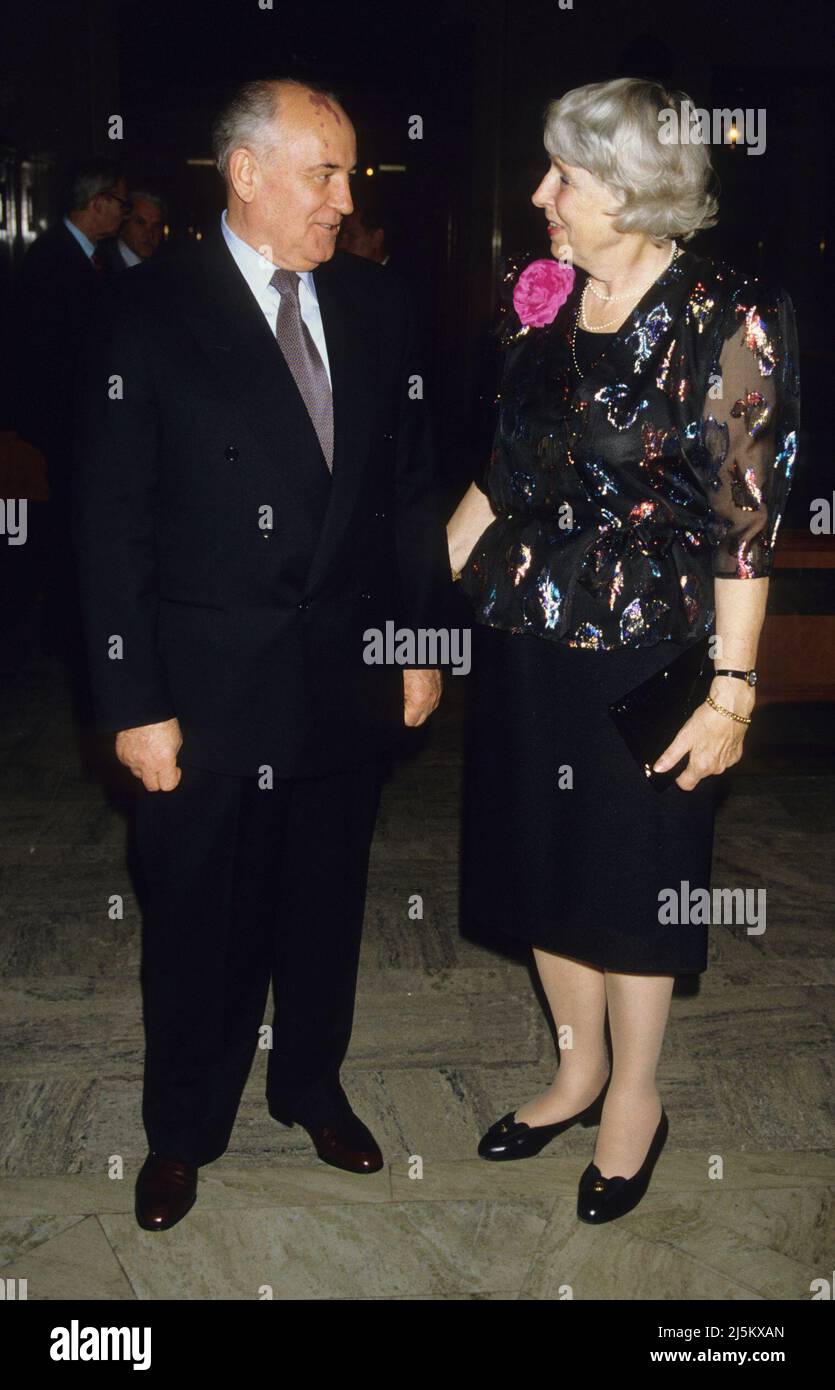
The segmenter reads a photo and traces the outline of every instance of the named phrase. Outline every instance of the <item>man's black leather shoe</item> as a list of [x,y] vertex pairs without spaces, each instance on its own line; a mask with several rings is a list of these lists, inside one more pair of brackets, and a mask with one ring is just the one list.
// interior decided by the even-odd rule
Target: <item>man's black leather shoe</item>
[[535,1156],[555,1137],[577,1123],[588,1125],[599,1123],[606,1091],[609,1083],[608,1078],[601,1092],[594,1102],[584,1110],[561,1121],[549,1125],[533,1126],[515,1120],[515,1112],[510,1112],[492,1125],[479,1141],[478,1154],[483,1158],[493,1161],[506,1161]]
[[327,1124],[305,1124],[299,1121],[309,1134],[315,1146],[319,1158],[332,1166],[354,1173],[371,1173],[379,1171],[384,1165],[383,1155],[372,1134],[361,1120],[352,1111],[350,1116],[343,1115]]
[[178,1223],[187,1213],[195,1203],[197,1190],[198,1170],[196,1166],[164,1158],[150,1151],[137,1177],[135,1193],[135,1211],[137,1222],[143,1229],[157,1231],[166,1230]]
[[270,1114],[281,1123],[289,1127],[297,1123],[307,1131],[315,1146],[319,1158],[330,1165],[353,1173],[372,1173],[384,1168],[384,1158],[376,1141],[370,1131],[354,1112],[338,1078],[327,1078],[307,1090],[289,1112],[274,1102],[269,1105]]
[[618,1218],[633,1209],[641,1200],[647,1191],[654,1167],[668,1135],[668,1118],[662,1106],[661,1118],[643,1164],[636,1174],[627,1179],[619,1176],[609,1178],[603,1177],[598,1167],[592,1162],[583,1173],[579,1183],[577,1213],[580,1220],[592,1224],[600,1224]]

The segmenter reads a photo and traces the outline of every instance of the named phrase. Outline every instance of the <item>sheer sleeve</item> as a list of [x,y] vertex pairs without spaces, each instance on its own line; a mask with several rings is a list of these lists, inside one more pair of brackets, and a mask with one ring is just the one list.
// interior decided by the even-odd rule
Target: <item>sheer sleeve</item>
[[714,577],[743,579],[769,576],[776,537],[788,496],[796,453],[799,412],[796,327],[791,299],[781,291],[763,294],[761,287],[752,288],[747,303],[735,302],[723,323],[703,414],[704,435],[712,461],[709,500],[717,525],[712,564]]

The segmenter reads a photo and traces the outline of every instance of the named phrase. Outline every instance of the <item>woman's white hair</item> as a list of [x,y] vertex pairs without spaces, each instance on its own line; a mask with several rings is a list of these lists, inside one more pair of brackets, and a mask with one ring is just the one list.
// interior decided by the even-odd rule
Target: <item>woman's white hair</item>
[[714,191],[716,182],[708,148],[704,143],[666,143],[659,137],[663,126],[658,113],[673,110],[680,121],[683,108],[692,112],[693,106],[686,94],[668,91],[657,82],[633,78],[624,78],[577,87],[546,107],[544,141],[549,156],[589,171],[617,194],[621,203],[612,225],[620,232],[643,233],[658,243],[673,236],[683,241],[716,223],[718,204]]

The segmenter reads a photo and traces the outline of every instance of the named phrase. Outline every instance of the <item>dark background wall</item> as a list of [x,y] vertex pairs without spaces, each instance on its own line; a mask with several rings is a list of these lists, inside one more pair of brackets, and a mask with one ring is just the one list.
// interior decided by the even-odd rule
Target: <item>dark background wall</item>
[[[422,310],[430,351],[430,388],[451,492],[465,481],[481,449],[476,377],[485,333],[494,315],[498,280],[506,255],[547,253],[541,214],[530,205],[530,195],[545,169],[541,117],[547,100],[580,83],[623,75],[653,76],[687,91],[699,106],[766,108],[768,149],[759,158],[728,147],[714,152],[722,190],[720,226],[693,244],[785,284],[794,297],[800,319],[804,397],[804,459],[792,500],[792,512],[808,524],[808,498],[832,492],[828,412],[833,370],[832,205],[835,186],[831,10],[804,2],[773,7],[707,3],[676,8],[645,1],[579,0],[568,10],[556,0],[450,0],[443,4],[346,3],[251,0],[13,0],[6,8],[0,74],[0,292],[8,296],[27,240],[53,216],[56,190],[66,162],[96,152],[122,155],[132,182],[159,185],[171,200],[171,239],[202,233],[224,205],[220,181],[208,162],[212,111],[235,83],[247,77],[291,73],[315,78],[337,90],[357,126],[360,173],[357,182],[371,178],[391,213],[393,262],[409,277]],[[117,145],[107,137],[107,117],[115,112],[124,118],[124,140]],[[14,403],[7,390],[0,402],[0,427],[14,424]],[[409,117],[423,118],[423,140],[408,139]],[[380,164],[405,164],[405,172],[381,172]],[[3,346],[15,350],[7,316]]]

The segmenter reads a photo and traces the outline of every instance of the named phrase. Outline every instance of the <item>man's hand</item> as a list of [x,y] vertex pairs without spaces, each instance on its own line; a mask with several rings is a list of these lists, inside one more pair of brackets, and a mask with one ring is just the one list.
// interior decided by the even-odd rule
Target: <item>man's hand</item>
[[140,780],[148,791],[170,791],[176,788],[182,775],[175,759],[183,741],[178,720],[173,718],[162,722],[120,731],[117,735],[115,749],[117,758]]
[[440,669],[423,669],[421,670],[407,670],[403,672],[404,690],[404,721],[407,726],[414,727],[421,725],[437,707],[441,698],[442,680]]

